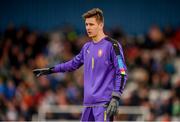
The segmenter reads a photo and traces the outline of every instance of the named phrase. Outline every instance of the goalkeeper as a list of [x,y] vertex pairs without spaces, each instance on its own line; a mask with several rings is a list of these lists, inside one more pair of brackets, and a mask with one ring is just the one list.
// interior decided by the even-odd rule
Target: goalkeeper
[[45,75],[53,73],[73,71],[77,69],[84,64],[84,100],[83,105],[84,107],[81,119],[83,121],[112,121],[115,114],[117,114],[117,110],[119,105],[119,100],[123,91],[127,78],[127,70],[124,59],[123,52],[121,45],[115,40],[105,35],[103,30],[104,26],[104,21],[103,12],[98,8],[94,8],[83,14],[83,17],[85,21],[85,25],[87,33],[91,40],[86,43],[83,47],[78,55],[77,55],[71,60],[64,63],[58,64],[51,68],[37,69],[33,70],[34,74],[37,76]]

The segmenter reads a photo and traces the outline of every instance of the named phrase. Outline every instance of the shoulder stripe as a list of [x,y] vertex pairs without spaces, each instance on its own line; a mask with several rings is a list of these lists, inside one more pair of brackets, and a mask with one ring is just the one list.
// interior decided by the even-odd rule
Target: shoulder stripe
[[119,42],[109,37],[106,37],[105,39],[111,42],[116,54],[116,55],[120,55],[120,51],[118,43]]

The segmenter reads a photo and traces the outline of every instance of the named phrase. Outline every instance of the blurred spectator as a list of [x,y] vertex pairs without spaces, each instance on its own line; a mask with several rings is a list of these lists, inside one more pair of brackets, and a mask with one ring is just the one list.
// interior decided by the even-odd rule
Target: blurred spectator
[[173,45],[177,52],[177,53],[179,57],[180,51],[180,40],[179,42],[180,38],[180,28],[178,28],[178,30],[174,33],[176,34],[172,37],[171,42],[172,46]]
[[143,45],[144,48],[152,49],[156,48],[160,48],[163,44],[165,40],[164,39],[164,34],[157,25],[152,25],[154,26],[151,26],[147,35],[147,37]]
[[8,80],[6,85],[5,92],[6,99],[10,101],[14,98],[16,90],[16,88],[14,82],[12,80]]
[[9,100],[6,104],[7,108],[6,113],[6,120],[9,121],[17,121],[18,119],[18,113],[17,109],[16,109],[14,104],[10,101]]

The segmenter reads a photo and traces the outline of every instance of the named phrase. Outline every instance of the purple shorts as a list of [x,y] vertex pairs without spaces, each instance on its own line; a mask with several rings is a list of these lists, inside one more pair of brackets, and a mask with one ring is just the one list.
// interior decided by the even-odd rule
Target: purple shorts
[[87,121],[107,121],[105,122],[113,121],[113,116],[111,117],[110,118],[107,114],[107,107],[99,106],[95,106],[93,107],[84,107],[83,110],[81,118],[81,121],[84,121],[82,122]]

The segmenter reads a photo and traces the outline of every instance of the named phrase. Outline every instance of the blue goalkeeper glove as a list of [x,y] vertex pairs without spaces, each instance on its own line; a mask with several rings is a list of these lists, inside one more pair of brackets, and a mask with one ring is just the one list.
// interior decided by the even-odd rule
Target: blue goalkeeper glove
[[54,67],[50,68],[46,68],[38,69],[34,69],[33,72],[36,77],[38,77],[42,75],[47,75],[53,73],[53,69]]
[[119,98],[117,97],[112,97],[112,98],[107,108],[107,113],[110,117],[116,115],[118,112],[119,102]]

